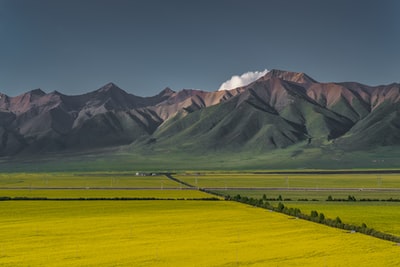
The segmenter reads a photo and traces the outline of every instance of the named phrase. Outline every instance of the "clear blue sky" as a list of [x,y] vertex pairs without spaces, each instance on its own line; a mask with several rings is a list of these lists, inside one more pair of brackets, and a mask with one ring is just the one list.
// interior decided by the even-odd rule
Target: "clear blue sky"
[[55,90],[68,94],[78,94],[94,90],[112,81],[128,92],[143,96],[153,95],[168,86],[175,90],[190,88],[216,91],[220,84],[232,76],[251,71],[275,68],[306,73],[320,81],[355,81],[372,85],[400,82],[400,1],[394,0],[274,0],[218,0],[212,1],[164,0],[0,0],[0,92],[13,96],[39,87],[48,93]]

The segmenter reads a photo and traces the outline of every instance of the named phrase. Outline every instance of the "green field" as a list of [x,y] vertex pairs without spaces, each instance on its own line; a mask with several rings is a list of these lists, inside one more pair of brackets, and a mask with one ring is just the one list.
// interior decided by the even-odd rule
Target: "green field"
[[391,146],[378,148],[367,151],[345,152],[326,147],[310,148],[305,148],[303,143],[286,148],[268,151],[268,153],[255,151],[251,152],[233,151],[219,152],[199,151],[176,149],[172,146],[166,150],[152,150],[146,149],[142,151],[126,148],[117,150],[113,149],[92,152],[92,154],[68,153],[55,155],[51,154],[46,154],[36,157],[1,158],[0,163],[4,172],[60,172],[117,171],[126,170],[134,172],[139,171],[168,171],[172,172],[192,170],[197,171],[213,171],[217,170],[228,171],[275,170],[331,169],[399,169],[399,164],[398,160],[400,156],[399,148]]
[[315,189],[322,188],[354,188],[358,189],[371,188],[400,188],[400,174],[313,174],[262,174],[240,173],[206,173],[197,175],[190,174],[186,175],[176,175],[177,178],[190,184],[202,187],[218,187],[222,188],[247,187],[266,187],[289,188],[311,188]]
[[309,213],[313,210],[324,213],[325,216],[333,219],[339,216],[341,220],[349,224],[360,225],[364,223],[369,227],[384,232],[400,236],[400,224],[398,223],[400,220],[400,203],[384,202],[343,202],[339,203],[335,202],[315,202],[311,203],[307,202],[285,202],[284,204],[289,207],[298,208],[304,213],[311,214]]
[[[396,227],[400,219],[400,202],[386,201],[391,199],[400,200],[400,176],[396,174],[318,174],[284,174],[279,175],[273,174],[224,174],[220,173],[212,174],[208,173],[203,175],[184,175],[178,176],[184,181],[196,184],[201,187],[217,187],[211,191],[227,196],[233,196],[240,195],[260,199],[264,197],[274,206],[279,206],[277,199],[281,199],[285,206],[291,208],[299,208],[303,213],[308,214],[313,210],[324,213],[325,217],[333,219],[339,216],[344,223],[360,226],[364,223],[369,227],[382,232],[400,236],[400,227]],[[337,199],[347,200],[350,195],[359,201],[353,202],[343,201],[325,201],[330,197]],[[360,201],[361,200],[379,200],[377,201]],[[241,187],[250,189],[240,189]]]
[[349,234],[344,231],[301,220],[296,220],[281,214],[233,202],[220,201],[91,201],[6,201],[0,203],[0,266],[7,266],[356,266],[400,266],[400,247],[388,242],[360,234]]
[[57,173],[4,173],[0,174],[0,188],[5,188],[9,187],[14,188],[58,188],[62,187],[69,188],[90,188],[94,187],[107,188],[133,188],[137,187],[144,188],[154,188],[158,189],[167,188],[179,188],[184,186],[169,179],[165,175],[153,176],[137,176],[132,172],[108,172],[80,173],[59,172]]
[[264,194],[270,199],[278,198],[280,195],[284,199],[289,199],[295,201],[303,199],[307,199],[309,201],[315,200],[320,201],[325,201],[330,195],[334,198],[341,199],[347,199],[349,195],[353,196],[357,199],[373,199],[386,200],[391,198],[396,199],[400,199],[400,191],[367,191],[353,190],[349,191],[341,190],[327,190],[321,191],[299,190],[270,190],[266,189],[260,190],[230,190],[221,189],[217,190],[212,190],[212,191],[223,195],[227,195],[234,196],[238,194],[242,196],[246,196],[256,198],[262,198]]

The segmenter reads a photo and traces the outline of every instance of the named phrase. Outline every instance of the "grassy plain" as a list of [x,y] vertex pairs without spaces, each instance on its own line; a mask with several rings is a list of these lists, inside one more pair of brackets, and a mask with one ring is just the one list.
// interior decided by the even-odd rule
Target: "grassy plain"
[[289,148],[272,150],[267,153],[263,151],[238,151],[212,152],[208,149],[203,151],[183,150],[174,150],[173,146],[163,150],[154,150],[144,149],[140,151],[136,149],[123,148],[94,151],[90,154],[74,153],[40,155],[35,158],[30,157],[6,158],[0,159],[0,163],[3,171],[12,172],[58,172],[62,171],[77,172],[100,171],[118,171],[122,170],[139,171],[164,171],[207,170],[240,171],[281,169],[279,170],[296,169],[345,169],[366,168],[370,169],[399,168],[398,160],[400,156],[400,150],[396,147],[383,147],[368,151],[346,152],[325,147],[311,148],[305,143],[291,146]]
[[89,201],[58,202],[49,201],[8,201],[0,203],[0,265],[5,266],[375,266],[400,266],[400,247],[392,243],[360,234],[350,234],[340,230],[301,220],[296,220],[281,214],[233,202],[221,201],[110,201],[93,202]]

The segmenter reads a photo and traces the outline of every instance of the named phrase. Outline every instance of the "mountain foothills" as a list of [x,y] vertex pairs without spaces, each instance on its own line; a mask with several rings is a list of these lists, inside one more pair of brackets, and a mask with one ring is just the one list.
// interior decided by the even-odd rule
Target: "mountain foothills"
[[307,148],[326,146],[345,151],[354,150],[366,150],[384,146],[400,145],[400,85],[396,83],[374,87],[352,82],[338,83],[319,83],[305,74],[277,70],[273,70],[249,85],[230,90],[209,92],[197,90],[183,90],[176,92],[167,88],[154,97],[141,97],[126,93],[112,82],[91,93],[74,96],[65,95],[58,92],[46,93],[37,89],[15,97],[0,94],[0,156],[26,155],[72,151],[93,151],[100,148],[123,147],[130,150],[174,151],[200,151],[204,153],[246,151],[262,153],[277,149],[284,149],[295,145]]

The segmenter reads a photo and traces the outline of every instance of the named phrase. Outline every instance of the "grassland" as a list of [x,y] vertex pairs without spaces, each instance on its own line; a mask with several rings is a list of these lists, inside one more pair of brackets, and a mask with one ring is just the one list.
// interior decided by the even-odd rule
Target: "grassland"
[[295,169],[352,169],[357,168],[366,169],[388,169],[399,168],[398,160],[400,155],[398,147],[383,147],[372,150],[346,153],[342,151],[324,147],[314,148],[305,148],[304,144],[297,144],[288,148],[272,150],[267,153],[263,152],[234,151],[218,152],[207,150],[202,151],[184,150],[174,150],[173,146],[167,149],[154,151],[148,149],[141,151],[125,148],[96,151],[89,153],[73,153],[42,155],[35,158],[29,157],[25,158],[21,156],[17,158],[1,158],[0,162],[3,171],[12,172],[58,172],[119,171],[123,170],[136,171],[182,171],[191,170],[202,171],[207,170],[212,171],[216,170],[231,171],[266,170],[276,169],[280,170]]
[[398,266],[400,262],[398,257],[400,247],[391,243],[359,234],[350,234],[340,230],[300,220],[294,220],[284,215],[232,202],[222,201],[213,202],[199,201],[131,201],[120,202],[112,201],[89,202],[15,201],[0,202],[0,266],[7,266],[356,266]]

